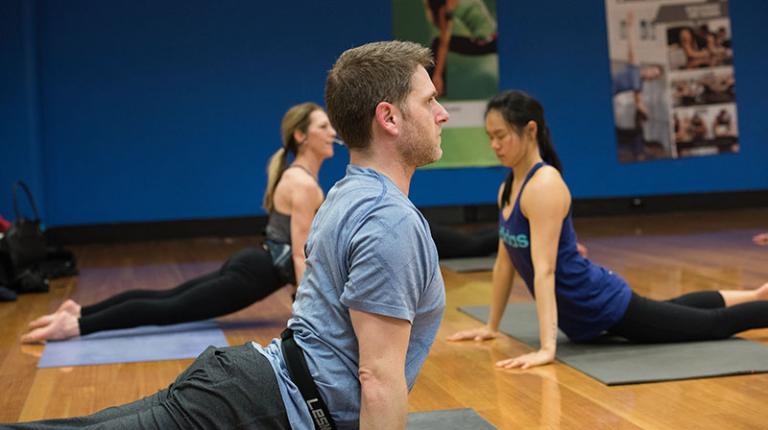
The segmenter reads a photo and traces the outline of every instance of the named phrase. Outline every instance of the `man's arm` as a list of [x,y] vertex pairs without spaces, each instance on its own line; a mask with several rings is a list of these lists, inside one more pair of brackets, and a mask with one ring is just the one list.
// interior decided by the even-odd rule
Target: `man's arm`
[[[635,67],[637,71],[635,73],[639,73],[639,61],[637,58],[634,47],[635,29],[635,20],[634,13],[629,11],[626,18],[627,40],[627,46],[628,50],[627,55],[627,61],[630,67]],[[642,97],[642,90],[641,78],[636,78],[636,81],[634,78],[633,98],[638,113],[642,121],[648,118],[648,111],[646,106]]]
[[407,398],[408,394],[405,373],[405,362],[411,328],[409,321],[350,309],[350,316],[359,347],[359,377],[361,389],[360,429],[405,429],[407,410]]
[[631,11],[627,13],[625,23],[626,21],[626,28],[627,46],[628,50],[627,55],[627,63],[633,65],[639,65],[639,61],[637,60],[634,48],[634,30],[635,20],[634,13]]

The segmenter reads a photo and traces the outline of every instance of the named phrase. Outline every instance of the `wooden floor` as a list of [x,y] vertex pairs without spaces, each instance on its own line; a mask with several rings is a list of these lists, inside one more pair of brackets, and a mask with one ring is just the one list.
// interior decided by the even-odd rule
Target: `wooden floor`
[[[608,387],[561,363],[526,371],[501,371],[493,368],[494,361],[528,351],[527,347],[508,337],[481,344],[453,344],[443,338],[457,330],[479,325],[456,310],[459,305],[488,303],[491,273],[461,274],[443,270],[447,291],[447,308],[441,330],[410,397],[411,411],[470,407],[500,429],[768,429],[768,374],[612,387]],[[18,340],[31,318],[52,311],[67,297],[88,304],[129,288],[165,288],[218,267],[222,259],[253,240],[240,238],[234,240],[208,239],[74,247],[80,262],[80,277],[56,281],[48,294],[21,296],[16,303],[0,303],[0,422],[84,415],[117,403],[129,402],[167,386],[192,360],[45,369],[35,368],[44,347],[19,345]],[[664,298],[699,289],[751,289],[768,281],[768,247],[753,246],[750,236],[768,228],[768,209],[647,216],[576,219],[580,240],[589,247],[590,259],[622,274],[637,291],[655,298]],[[266,300],[220,320],[233,323],[223,325],[231,345],[253,340],[264,344],[280,332],[291,311],[288,291],[282,290]],[[743,335],[768,345],[768,330],[754,330]],[[519,284],[514,289],[512,301],[531,300]]]

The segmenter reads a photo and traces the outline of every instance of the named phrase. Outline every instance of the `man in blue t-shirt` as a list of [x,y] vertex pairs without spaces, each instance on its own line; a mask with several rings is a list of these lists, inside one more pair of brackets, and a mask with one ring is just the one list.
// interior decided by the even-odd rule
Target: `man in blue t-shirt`
[[[232,348],[209,348],[165,390],[141,400],[84,417],[14,425],[8,428],[68,428],[89,426],[128,429],[250,428],[269,429],[332,429],[383,428],[405,429],[408,394],[433,342],[446,303],[436,250],[426,221],[407,197],[415,168],[441,158],[441,127],[448,119],[448,112],[436,101],[437,93],[425,69],[432,63],[430,50],[410,42],[376,42],[343,52],[329,74],[326,85],[326,100],[329,116],[349,148],[350,160],[346,176],[331,189],[315,217],[306,247],[306,268],[285,334],[265,347],[252,343]],[[306,396],[307,378],[319,396]],[[302,356],[297,367],[290,350]]]
[[[338,429],[377,428],[405,428],[407,396],[433,342],[444,308],[444,288],[435,247],[426,220],[407,198],[411,179],[416,167],[432,162],[441,156],[440,131],[449,115],[436,100],[436,91],[425,69],[431,62],[430,50],[409,42],[383,42],[370,44],[344,52],[330,72],[326,85],[326,102],[330,119],[348,146],[351,159],[345,177],[333,186],[314,219],[306,247],[306,271],[298,291],[288,326],[294,333],[294,341],[304,351],[308,369]],[[277,374],[288,417],[295,428],[311,428],[312,413],[323,413],[307,403],[292,379],[281,352],[279,339],[264,348],[255,346],[272,364]]]
[[627,142],[635,158],[640,160],[645,158],[645,141],[642,128],[644,123],[649,117],[649,111],[643,99],[643,82],[661,78],[664,70],[658,65],[640,65],[633,46],[634,32],[634,13],[628,12],[626,20],[627,62],[623,64],[614,64],[612,74],[612,86],[614,117],[617,135],[619,142]]

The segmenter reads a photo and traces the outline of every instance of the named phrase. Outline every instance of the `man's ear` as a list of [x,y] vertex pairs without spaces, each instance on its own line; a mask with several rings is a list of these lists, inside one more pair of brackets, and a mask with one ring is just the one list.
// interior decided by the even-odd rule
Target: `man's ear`
[[398,108],[394,105],[388,102],[380,102],[376,107],[375,111],[374,122],[386,133],[394,136],[399,135],[401,122],[401,114]]

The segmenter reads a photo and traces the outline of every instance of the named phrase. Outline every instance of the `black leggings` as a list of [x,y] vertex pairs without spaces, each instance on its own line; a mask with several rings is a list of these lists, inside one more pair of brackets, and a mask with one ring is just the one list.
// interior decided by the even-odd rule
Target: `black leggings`
[[726,307],[722,295],[716,291],[704,291],[686,294],[668,301],[657,301],[633,294],[627,310],[621,320],[610,329],[609,333],[624,337],[631,341],[649,343],[695,341],[723,339],[745,330],[768,327],[768,301],[757,301]]
[[[497,52],[497,40],[493,39],[489,41],[478,42],[477,40],[464,36],[450,35],[448,51],[464,55],[474,56],[492,54]],[[431,45],[432,52],[436,53],[440,43],[440,38],[434,38]]]
[[81,335],[104,330],[134,327],[144,325],[163,325],[207,319],[232,313],[248,306],[268,296],[282,286],[278,279],[270,256],[263,248],[256,247],[244,249],[234,254],[218,271],[190,280],[170,290],[132,290],[114,296],[96,304],[82,307],[79,322]]
[[492,228],[475,232],[465,232],[451,228],[430,224],[430,228],[433,239],[435,243],[439,258],[461,258],[486,256],[497,252],[499,238],[497,228]]
[[[449,41],[449,51],[464,55],[475,56],[497,53],[497,41],[496,39],[483,43],[479,43],[475,40],[464,36],[457,36],[451,35]],[[440,38],[434,38],[431,47],[433,55],[436,55],[440,41]],[[445,88],[447,88],[447,66],[443,68],[442,76]],[[430,76],[432,76],[434,71],[434,66],[431,66],[428,70]],[[447,61],[447,58],[443,61]]]

